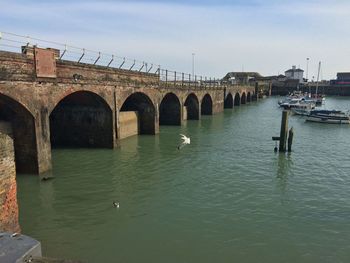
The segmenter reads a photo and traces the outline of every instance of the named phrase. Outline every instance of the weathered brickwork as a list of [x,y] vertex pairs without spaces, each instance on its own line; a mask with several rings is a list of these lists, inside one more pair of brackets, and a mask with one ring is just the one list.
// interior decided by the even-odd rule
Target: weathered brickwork
[[4,231],[13,232],[20,232],[18,217],[17,192],[16,180],[15,157],[14,152],[13,139],[10,137],[13,136],[12,132],[11,123],[0,122],[0,232]]
[[122,126],[127,124],[120,120],[120,112],[136,111],[138,118],[138,134],[158,134],[160,124],[172,124],[181,125],[185,119],[200,119],[201,114],[215,114],[224,110],[224,102],[230,93],[234,101],[233,106],[244,104],[248,102],[254,93],[254,87],[247,86],[243,87],[222,86],[210,87],[190,86],[160,82],[158,75],[104,67],[58,60],[54,62],[56,78],[38,78],[32,50],[28,49],[25,54],[20,54],[0,51],[0,120],[11,122],[14,129],[14,141],[17,171],[28,173],[42,173],[51,169],[51,148],[63,146],[96,147],[105,147],[110,148],[118,146],[118,140],[124,137],[128,128]]

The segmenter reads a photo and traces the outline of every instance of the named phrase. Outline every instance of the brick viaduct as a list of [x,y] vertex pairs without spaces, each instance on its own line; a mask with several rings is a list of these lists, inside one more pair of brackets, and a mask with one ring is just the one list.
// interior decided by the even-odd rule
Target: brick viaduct
[[[225,108],[232,108],[252,101],[256,96],[255,87],[247,86],[216,85],[210,87],[198,82],[186,83],[167,83],[160,80],[159,75],[105,67],[74,62],[60,60],[55,50],[47,49],[43,50],[28,47],[21,53],[16,53],[0,51],[0,122],[11,123],[17,172],[40,174],[51,170],[51,147],[89,147],[116,148],[119,140],[135,134],[158,134],[160,125],[181,125],[185,119],[200,119],[200,115],[209,115],[221,112]],[[39,57],[40,52],[45,55]],[[48,71],[52,75],[45,75]],[[48,55],[52,57],[51,62]]]

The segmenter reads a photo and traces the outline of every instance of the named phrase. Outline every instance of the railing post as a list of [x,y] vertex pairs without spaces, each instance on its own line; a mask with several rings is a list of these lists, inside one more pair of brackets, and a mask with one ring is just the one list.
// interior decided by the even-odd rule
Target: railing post
[[176,86],[176,70],[174,73],[174,86]]
[[181,85],[183,88],[184,82],[184,73],[182,73],[182,78]]
[[168,70],[166,70],[166,77],[165,75],[166,82],[166,86],[167,84],[168,74]]
[[194,77],[195,81],[194,79],[195,83],[195,87],[197,87],[197,76],[195,75]]

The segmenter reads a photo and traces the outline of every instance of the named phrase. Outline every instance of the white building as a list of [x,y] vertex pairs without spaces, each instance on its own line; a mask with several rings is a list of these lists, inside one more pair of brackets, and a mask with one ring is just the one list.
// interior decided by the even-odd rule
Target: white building
[[303,81],[303,76],[304,70],[303,70],[299,68],[297,70],[296,66],[292,66],[292,69],[290,69],[286,71],[285,70],[285,75],[287,79],[292,79],[299,80],[299,83],[302,83]]

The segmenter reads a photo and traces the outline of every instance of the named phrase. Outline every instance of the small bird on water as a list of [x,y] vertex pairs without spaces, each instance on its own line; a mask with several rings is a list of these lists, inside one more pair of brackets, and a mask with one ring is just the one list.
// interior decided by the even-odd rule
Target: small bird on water
[[176,148],[179,150],[185,146],[185,145],[190,144],[190,138],[182,134],[180,134],[182,141],[183,139],[182,143]]
[[113,201],[113,204],[114,208],[119,208],[120,206],[119,202]]

